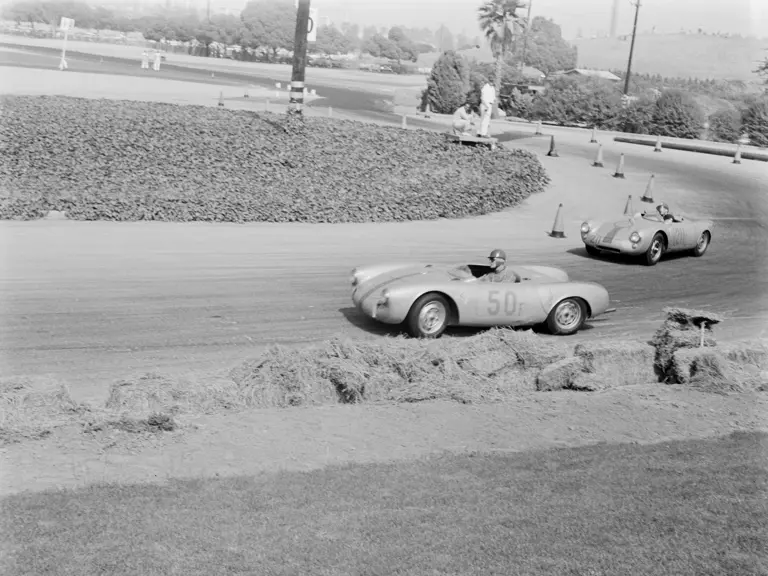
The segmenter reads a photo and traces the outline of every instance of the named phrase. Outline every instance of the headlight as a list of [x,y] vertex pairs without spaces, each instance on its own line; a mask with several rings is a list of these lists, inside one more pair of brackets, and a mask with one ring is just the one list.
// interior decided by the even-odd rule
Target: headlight
[[357,270],[356,268],[351,271],[350,278],[350,282],[352,286],[356,286],[358,283]]
[[380,295],[379,299],[377,303],[377,306],[386,306],[388,303],[390,293],[388,289],[383,289]]
[[632,243],[635,244],[639,242],[641,238],[640,239],[640,235],[636,232],[633,232],[630,236],[629,238]]
[[581,233],[584,234],[588,233],[590,230],[590,226],[588,222],[584,222],[581,226]]

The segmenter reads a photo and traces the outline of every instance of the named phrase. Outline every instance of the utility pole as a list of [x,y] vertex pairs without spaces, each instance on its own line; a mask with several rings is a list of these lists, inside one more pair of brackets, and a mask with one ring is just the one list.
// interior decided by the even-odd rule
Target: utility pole
[[290,96],[288,113],[302,115],[302,109],[304,97],[304,88],[306,61],[307,63],[308,28],[310,8],[310,0],[298,0],[298,6],[295,33]]
[[210,0],[207,0],[207,18],[209,24],[211,22],[210,13]]
[[531,22],[530,21],[532,2],[532,0],[529,0],[527,13],[526,20],[526,25],[524,33],[523,48],[521,58],[521,74],[524,69],[525,63],[525,59],[527,48],[527,43],[530,26]]
[[626,75],[624,89],[624,95],[628,94],[632,62],[635,40],[639,9],[640,5],[640,0],[635,0],[634,4],[636,9],[635,14],[632,34],[632,38],[631,43]]

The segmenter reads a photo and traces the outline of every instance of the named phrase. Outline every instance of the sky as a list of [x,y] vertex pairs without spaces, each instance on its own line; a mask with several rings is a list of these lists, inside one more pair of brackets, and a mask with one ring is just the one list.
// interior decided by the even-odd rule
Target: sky
[[[695,32],[699,27],[710,33],[720,32],[768,38],[768,0],[641,0],[638,23],[638,33],[649,31],[655,26],[655,33],[678,32],[681,27]],[[318,9],[321,19],[325,14],[333,20],[342,20],[346,13],[351,21],[374,23],[381,26],[398,24],[436,28],[441,22],[455,34],[465,30],[471,37],[477,33],[476,10],[482,0],[312,0],[311,5]],[[585,36],[609,33],[613,0],[532,0],[531,15],[551,18],[560,25],[565,39],[574,39],[579,31]],[[631,34],[635,8],[630,0],[619,0],[617,34]]]

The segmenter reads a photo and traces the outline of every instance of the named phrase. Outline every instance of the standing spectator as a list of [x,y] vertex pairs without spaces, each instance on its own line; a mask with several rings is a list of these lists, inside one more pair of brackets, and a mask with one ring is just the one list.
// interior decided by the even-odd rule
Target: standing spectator
[[489,137],[488,133],[492,108],[496,98],[495,88],[488,82],[486,82],[481,91],[481,104],[480,109],[481,117],[480,132],[478,133],[478,137]]
[[158,50],[156,50],[154,56],[154,61],[153,68],[156,72],[160,70],[161,56],[161,52]]
[[145,49],[142,54],[141,68],[144,69],[149,69],[149,55],[147,50]]

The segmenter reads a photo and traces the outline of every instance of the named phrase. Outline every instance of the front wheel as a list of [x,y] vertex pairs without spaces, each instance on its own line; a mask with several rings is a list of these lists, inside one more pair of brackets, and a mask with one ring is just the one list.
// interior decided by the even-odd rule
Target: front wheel
[[410,334],[415,337],[424,338],[436,338],[440,337],[447,327],[450,307],[446,298],[439,294],[425,294],[416,301],[409,312],[407,319],[407,324]]
[[699,238],[696,246],[693,251],[693,255],[697,257],[702,257],[707,250],[711,240],[710,232],[704,231]]
[[662,233],[657,233],[653,238],[647,251],[644,258],[646,265],[651,266],[656,265],[660,260],[664,251],[664,239]]
[[568,335],[573,334],[582,328],[586,320],[586,308],[583,302],[577,298],[566,298],[558,303],[551,311],[547,319],[547,325],[550,332],[555,335]]

